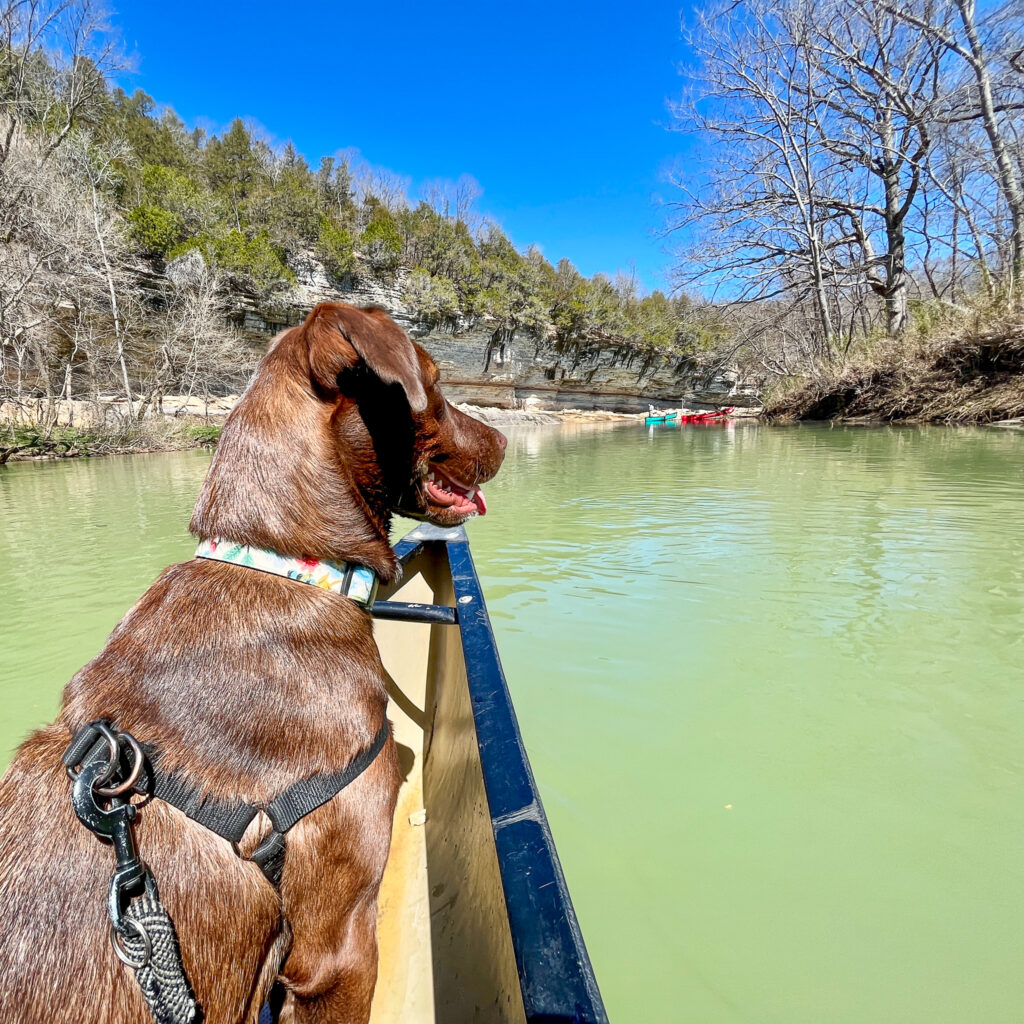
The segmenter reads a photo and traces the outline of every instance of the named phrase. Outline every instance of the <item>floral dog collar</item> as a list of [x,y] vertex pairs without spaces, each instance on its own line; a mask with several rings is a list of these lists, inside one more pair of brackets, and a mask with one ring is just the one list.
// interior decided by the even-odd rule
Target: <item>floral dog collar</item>
[[378,584],[377,575],[369,568],[349,563],[284,556],[272,551],[219,538],[202,540],[197,549],[196,557],[217,560],[274,574],[340,594],[369,609],[373,606]]

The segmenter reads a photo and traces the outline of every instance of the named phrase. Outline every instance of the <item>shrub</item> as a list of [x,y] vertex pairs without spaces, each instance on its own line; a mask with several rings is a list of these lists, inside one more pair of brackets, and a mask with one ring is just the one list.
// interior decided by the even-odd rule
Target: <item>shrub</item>
[[234,276],[247,280],[261,292],[266,292],[281,284],[294,282],[295,276],[283,261],[280,254],[271,243],[267,231],[262,231],[251,240],[236,229],[212,242],[212,256],[215,263]]
[[130,238],[134,245],[142,252],[149,255],[164,256],[182,240],[183,226],[180,218],[167,209],[152,205],[142,205],[132,210],[128,217]]
[[222,426],[215,424],[186,424],[181,429],[182,435],[187,439],[199,445],[206,447],[212,447],[216,445],[222,430]]
[[402,237],[394,217],[382,205],[376,205],[370,219],[360,238],[359,246],[373,270],[379,273],[393,272],[400,265],[402,249]]
[[316,248],[316,255],[333,277],[340,278],[352,272],[355,268],[354,250],[352,237],[349,232],[333,223],[328,218],[322,218]]
[[456,319],[459,314],[459,297],[453,282],[444,277],[434,276],[422,269],[416,269],[410,275],[405,287],[404,298],[408,305],[412,307],[421,321],[435,326]]

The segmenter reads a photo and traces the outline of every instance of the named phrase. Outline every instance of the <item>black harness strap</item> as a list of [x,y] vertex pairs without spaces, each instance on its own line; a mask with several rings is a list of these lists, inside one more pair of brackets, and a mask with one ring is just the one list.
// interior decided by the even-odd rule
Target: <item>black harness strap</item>
[[144,745],[148,763],[154,766],[151,775],[153,796],[173,805],[193,820],[233,843],[240,841],[248,826],[259,812],[260,808],[243,802],[221,801],[208,797],[203,798],[198,790],[182,780],[177,773],[166,774],[158,768],[159,758],[154,756],[155,752],[149,745]]
[[382,749],[390,733],[389,723],[385,720],[370,746],[356,756],[347,767],[335,773],[315,775],[292,785],[267,805],[266,811],[276,831],[283,833],[288,831],[301,819],[331,799],[350,784],[370,766]]
[[[284,862],[285,834],[304,817],[332,799],[357,778],[371,765],[383,748],[390,734],[390,722],[385,718],[380,729],[369,746],[358,754],[345,768],[337,772],[313,775],[290,786],[265,806],[249,804],[241,801],[222,801],[203,796],[197,789],[183,780],[178,773],[167,773],[160,770],[158,749],[142,743],[146,759],[146,779],[142,780],[143,787],[154,796],[176,807],[192,820],[236,845],[254,818],[263,810],[270,819],[273,830],[248,859],[256,863],[275,887],[279,886]],[[89,726],[77,733],[64,756],[64,763],[69,766],[88,762],[105,754],[108,743]]]
[[315,775],[292,785],[267,805],[265,809],[274,829],[252,854],[250,859],[259,865],[268,879],[277,887],[280,883],[285,851],[285,834],[304,817],[330,800],[363,773],[377,757],[390,735],[390,727],[386,718],[370,746],[355,757],[346,768],[334,773]]

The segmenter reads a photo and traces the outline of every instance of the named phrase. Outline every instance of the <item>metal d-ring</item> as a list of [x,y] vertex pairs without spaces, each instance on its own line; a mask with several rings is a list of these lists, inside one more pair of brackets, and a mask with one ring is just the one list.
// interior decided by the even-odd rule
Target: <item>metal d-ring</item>
[[[143,764],[143,755],[139,744],[132,735],[126,732],[122,732],[119,737],[127,742],[132,750],[133,762],[132,768],[127,778],[116,786],[110,787],[99,785],[94,785],[94,792],[100,796],[110,798],[119,796],[133,789],[140,775]],[[103,775],[97,782],[105,782],[109,776]]]
[[152,952],[152,942],[146,929],[141,923],[132,918],[124,918],[123,923],[131,926],[142,939],[144,944],[142,958],[137,962],[131,958],[118,941],[118,929],[111,925],[110,930],[110,940],[116,955],[124,964],[135,970],[139,970],[149,962]]
[[[108,764],[105,770],[96,780],[96,784],[101,784],[109,780],[115,772],[118,766],[120,750],[118,738],[105,722],[100,720],[90,724],[90,728],[94,729],[101,734],[108,744],[109,752]],[[73,782],[77,779],[78,775],[73,766],[66,766],[66,772],[69,779]]]

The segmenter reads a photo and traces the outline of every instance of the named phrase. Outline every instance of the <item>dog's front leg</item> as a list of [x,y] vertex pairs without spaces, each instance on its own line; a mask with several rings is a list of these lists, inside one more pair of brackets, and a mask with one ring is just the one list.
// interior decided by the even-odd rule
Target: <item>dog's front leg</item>
[[377,976],[376,897],[362,901],[340,925],[341,937],[328,951],[317,942],[302,942],[297,937],[281,974],[288,993],[281,1016],[282,1024],[365,1024],[369,1020],[371,1003]]
[[377,973],[377,896],[388,854],[399,775],[394,745],[390,742],[375,763],[348,788],[328,804],[303,819],[289,835],[281,888],[283,907],[294,940],[280,973],[288,994],[280,1019],[288,1024],[367,1024]]

